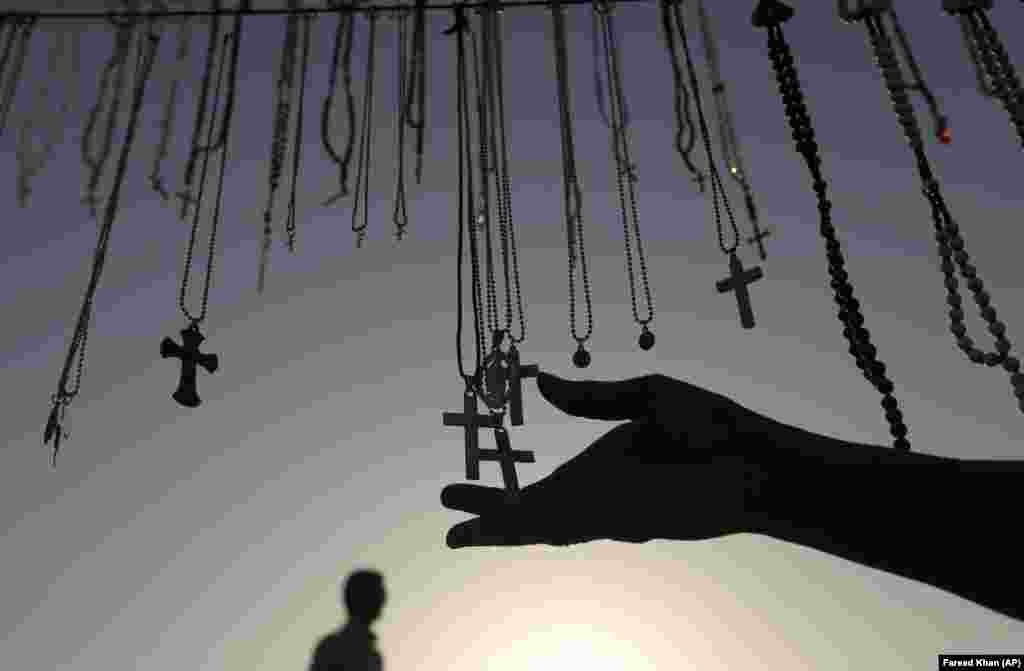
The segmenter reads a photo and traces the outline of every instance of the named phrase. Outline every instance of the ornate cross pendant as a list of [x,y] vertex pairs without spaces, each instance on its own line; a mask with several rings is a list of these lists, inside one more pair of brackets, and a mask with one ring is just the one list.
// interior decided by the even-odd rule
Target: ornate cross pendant
[[206,339],[199,333],[197,325],[193,323],[188,327],[180,332],[184,345],[180,346],[170,339],[165,337],[161,343],[161,357],[166,358],[179,358],[181,362],[181,370],[178,389],[171,395],[177,402],[186,407],[195,408],[201,404],[201,400],[197,392],[196,383],[197,364],[211,374],[217,371],[219,364],[219,360],[217,354],[204,354],[199,351],[199,346]]

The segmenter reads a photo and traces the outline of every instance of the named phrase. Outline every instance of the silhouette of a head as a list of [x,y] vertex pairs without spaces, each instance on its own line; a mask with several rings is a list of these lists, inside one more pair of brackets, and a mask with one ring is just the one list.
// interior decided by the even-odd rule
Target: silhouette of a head
[[351,617],[368,623],[372,622],[378,618],[386,601],[386,592],[384,588],[383,577],[380,573],[372,570],[364,569],[355,571],[349,575],[344,584],[343,593],[343,602]]

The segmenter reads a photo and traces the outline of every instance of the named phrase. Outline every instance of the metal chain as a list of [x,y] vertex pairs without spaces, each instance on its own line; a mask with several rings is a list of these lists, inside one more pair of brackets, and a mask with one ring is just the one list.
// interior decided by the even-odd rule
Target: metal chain
[[[354,144],[356,118],[354,98],[351,87],[351,61],[355,13],[339,11],[327,94],[322,104],[321,117],[321,142],[331,161],[339,168],[339,192],[325,200],[322,205],[327,208],[348,195],[348,175]],[[335,102],[339,61],[343,71],[343,82],[346,99],[347,121],[347,137],[343,155],[339,155],[330,138],[330,121]],[[332,8],[353,7],[358,4],[358,0],[329,0],[329,4]]]
[[[357,234],[356,247],[361,248],[364,241],[368,224],[369,204],[368,197],[371,165],[370,156],[372,150],[373,118],[373,102],[374,96],[373,85],[375,65],[377,14],[372,12],[369,16],[369,37],[368,52],[365,71],[365,85],[363,105],[363,117],[360,138],[360,152],[358,157],[356,191],[352,214],[352,231]],[[363,224],[356,224],[361,204],[363,208]]]
[[[653,346],[653,336],[648,327],[654,316],[654,310],[639,225],[637,198],[635,187],[637,181],[636,166],[630,159],[629,149],[627,108],[621,74],[621,55],[618,47],[613,21],[614,3],[604,0],[597,0],[592,9],[595,29],[600,30],[609,90],[610,112],[609,126],[611,130],[613,154],[616,162],[616,181],[624,234],[628,277],[634,321],[642,327],[641,347],[646,350]],[[632,221],[648,316],[641,319],[637,303],[636,281],[633,264],[631,239],[629,225]],[[598,43],[598,35],[594,34],[593,42]],[[627,214],[627,195],[629,210]]]
[[[417,158],[415,172],[417,186],[421,185],[422,181],[423,158],[426,128],[425,121],[425,98],[428,68],[427,64],[426,15],[426,0],[417,0],[416,4],[411,61],[411,66],[408,71],[409,83],[406,92],[406,124],[416,131],[415,153]],[[417,108],[416,116],[412,115],[414,100]]]
[[[60,111],[54,103],[50,87],[58,78],[61,50],[61,46],[56,29],[50,33],[52,39],[48,60],[48,72],[36,94],[33,104],[20,125],[16,148],[16,156],[18,169],[17,180],[17,197],[20,208],[27,207],[31,192],[32,181],[40,174],[54,156],[57,137],[62,130]],[[37,126],[42,126],[39,151],[34,151],[33,142]]]
[[[576,172],[571,111],[571,104],[568,80],[568,64],[566,31],[561,0],[554,0],[551,5],[553,24],[555,62],[556,68],[562,149],[563,179],[568,251],[570,328],[572,337],[577,343],[577,350],[573,357],[574,364],[582,369],[591,363],[591,356],[584,348],[584,342],[590,338],[593,332],[593,314],[583,235],[583,206],[581,190]],[[587,311],[587,333],[581,337],[577,332],[575,306],[575,272],[578,253]]]
[[994,28],[989,21],[987,14],[980,9],[966,15],[974,34],[981,60],[992,81],[993,97],[997,97],[1009,114],[1024,147],[1024,90],[1021,86],[1021,82]]
[[[153,30],[151,23],[148,38],[150,46],[145,58],[140,45],[140,72],[136,79],[132,108],[119,158],[112,191],[107,203],[94,256],[92,272],[63,369],[58,384],[58,391],[51,396],[52,408],[44,436],[44,444],[54,439],[53,468],[61,440],[69,437],[65,425],[67,408],[80,391],[88,333],[90,327],[95,294],[106,260],[112,226],[117,214],[121,189],[126,173],[128,158],[134,141],[145,93],[145,88],[152,71],[160,38]],[[76,379],[72,390],[67,390],[67,383],[76,358],[77,362]]]
[[[171,139],[176,122],[176,112],[178,104],[178,97],[183,73],[190,50],[192,29],[190,21],[182,19],[178,28],[175,73],[171,83],[160,126],[161,130],[161,135],[150,176],[151,187],[158,194],[165,205],[169,202],[170,194],[165,187],[161,173],[163,161],[167,158]],[[191,9],[193,4],[193,0],[186,0],[186,8]]]
[[[11,30],[5,49],[2,66],[0,66],[0,74],[6,75],[6,81],[0,104],[0,136],[1,138],[6,128],[9,112],[22,76],[30,41],[36,27],[37,21],[36,17],[21,17],[11,20]],[[8,73],[7,68],[7,62],[13,43],[17,39],[18,45],[12,72]]]
[[[694,128],[690,110],[690,99],[677,56],[670,4],[676,0],[661,0],[660,11],[662,31],[673,73],[675,114],[676,120],[675,146],[677,152],[692,175],[693,181],[697,183],[700,193],[704,192],[706,175],[695,166],[690,156],[696,143],[696,132]],[[684,144],[683,138],[685,134],[688,139]]]
[[406,88],[413,83],[406,79],[408,38],[408,10],[399,10],[394,16],[396,22],[398,47],[396,59],[397,71],[397,99],[396,160],[397,172],[393,214],[393,222],[396,228],[395,234],[396,242],[401,241],[408,225],[407,199],[405,191],[405,132],[408,107],[406,103]]
[[[185,304],[199,223],[207,178],[207,172],[211,152],[205,152],[201,172],[199,190],[195,203],[190,239],[186,254],[185,267],[179,297],[179,306],[185,318],[189,320],[192,326],[197,326],[204,321],[207,313],[209,291],[212,280],[216,238],[219,221],[220,200],[223,183],[223,175],[227,149],[226,145],[222,148],[220,185],[216,203],[216,210],[211,227],[208,250],[208,259],[200,313],[198,317],[191,315]],[[211,118],[215,117],[221,98],[221,87],[226,66],[228,42],[233,40],[236,45],[240,41],[241,31],[234,33],[228,33],[223,39],[222,53],[219,61],[216,85],[211,113]],[[237,69],[232,68],[229,75],[228,97],[236,85]],[[214,124],[210,123],[207,130],[207,143],[212,140]],[[233,115],[229,109],[227,114],[223,120],[229,129]]]
[[311,36],[311,28],[314,16],[308,14],[302,17],[304,22],[302,60],[299,89],[299,103],[295,129],[292,173],[290,195],[286,224],[287,248],[290,253],[294,253],[297,230],[297,209],[296,200],[302,149],[302,136],[304,117],[304,105]]

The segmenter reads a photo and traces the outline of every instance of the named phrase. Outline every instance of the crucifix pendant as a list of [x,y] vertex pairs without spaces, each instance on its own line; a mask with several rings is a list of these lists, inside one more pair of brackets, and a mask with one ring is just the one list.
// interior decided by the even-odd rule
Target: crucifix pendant
[[442,413],[442,421],[444,426],[455,427],[460,426],[464,428],[465,446],[466,480],[480,480],[479,467],[480,453],[478,429],[483,428],[496,428],[500,426],[501,416],[477,415],[477,397],[473,389],[467,389],[464,395],[464,408],[462,413],[456,413],[446,412]]
[[515,463],[535,463],[535,457],[533,451],[524,451],[512,450],[507,432],[500,422],[501,415],[498,415],[499,423],[495,430],[497,449],[493,450],[480,450],[479,460],[497,461],[500,463],[507,501],[517,502],[520,493],[517,475],[515,468]]
[[523,378],[535,378],[539,373],[539,366],[535,364],[521,365],[519,351],[513,342],[508,354],[509,402],[510,423],[514,426],[522,426],[524,422],[523,416],[522,383]]
[[211,374],[217,371],[219,364],[218,356],[214,354],[204,354],[199,351],[199,346],[205,339],[200,333],[196,324],[192,323],[189,327],[181,331],[183,345],[180,346],[170,339],[165,337],[161,343],[161,357],[166,358],[179,358],[181,362],[181,370],[178,389],[171,395],[177,402],[186,407],[194,408],[200,406],[201,400],[197,392],[196,383],[197,364]]
[[762,278],[763,274],[761,268],[756,266],[748,270],[744,270],[741,262],[734,252],[730,255],[729,263],[730,267],[730,276],[716,283],[717,292],[722,293],[735,290],[741,323],[744,328],[750,329],[755,326],[754,317],[749,297],[748,285]]

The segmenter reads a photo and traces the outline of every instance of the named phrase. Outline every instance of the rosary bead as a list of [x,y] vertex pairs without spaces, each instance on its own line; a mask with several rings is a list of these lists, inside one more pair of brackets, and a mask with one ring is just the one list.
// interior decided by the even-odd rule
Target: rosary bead
[[974,296],[975,301],[980,307],[985,307],[989,305],[991,301],[990,293],[984,290],[980,290],[976,292],[975,291]]
[[892,394],[894,390],[894,384],[890,380],[886,379],[871,382],[881,394],[886,395]]
[[975,277],[971,277],[973,278],[968,279],[967,284],[968,289],[973,292],[976,293],[982,290],[984,286],[982,281]]
[[985,358],[984,354],[981,350],[977,349],[973,349],[968,352],[968,356],[971,362],[979,364],[984,363]]
[[963,310],[957,307],[950,310],[948,314],[951,320],[955,322],[962,322],[965,316]]
[[882,407],[886,410],[892,410],[898,408],[898,401],[894,397],[890,395],[886,395],[881,402]]
[[958,294],[947,294],[947,303],[952,307],[958,308],[962,306],[962,297]]
[[906,440],[905,437],[899,437],[894,443],[894,448],[900,450],[909,451],[911,447],[909,441]]
[[996,310],[990,306],[986,306],[981,309],[980,313],[983,319],[991,325],[991,324],[995,322],[997,317]]
[[877,355],[877,349],[872,343],[867,342],[861,344],[859,349],[860,355],[866,359],[870,360],[874,360]]
[[[908,432],[906,425],[901,420],[893,423],[890,429],[890,434],[898,439],[897,442],[905,438]],[[904,441],[900,445],[907,444],[902,449],[908,449],[910,444]]]
[[886,369],[885,364],[879,361],[874,361],[870,363],[872,375],[880,379],[885,377]]
[[949,292],[953,292],[957,290],[959,285],[957,279],[952,276],[948,276],[944,282],[946,288]]
[[960,337],[964,336],[967,330],[965,324],[959,322],[951,325],[950,329],[953,334],[959,339]]
[[[970,286],[970,282],[975,279],[977,275],[977,271],[976,267],[968,263],[964,263],[961,267],[961,273],[964,277],[968,279],[968,286]],[[979,289],[981,288],[980,284],[980,280],[976,280],[979,282]]]
[[647,351],[653,347],[655,342],[655,336],[645,327],[639,338],[639,345],[642,350]]
[[1002,363],[1004,370],[1011,373],[1015,373],[1019,371],[1021,366],[1020,360],[1016,357],[1008,356]]
[[972,349],[974,344],[973,339],[967,336],[961,336],[957,338],[957,344],[960,349],[966,352]]
[[993,367],[1001,363],[1003,357],[999,353],[993,352],[984,353],[984,364],[990,367]]
[[840,250],[840,243],[836,239],[831,239],[826,242],[826,248],[829,253],[838,254]]
[[902,422],[903,415],[901,411],[897,408],[892,409],[888,409],[885,411],[885,415],[888,421],[894,424]]
[[847,282],[849,277],[847,271],[841,267],[834,268],[830,267],[829,271],[834,281],[843,283]]
[[589,366],[591,362],[591,357],[589,353],[580,346],[573,356],[573,362],[576,367],[581,368],[585,368]]

